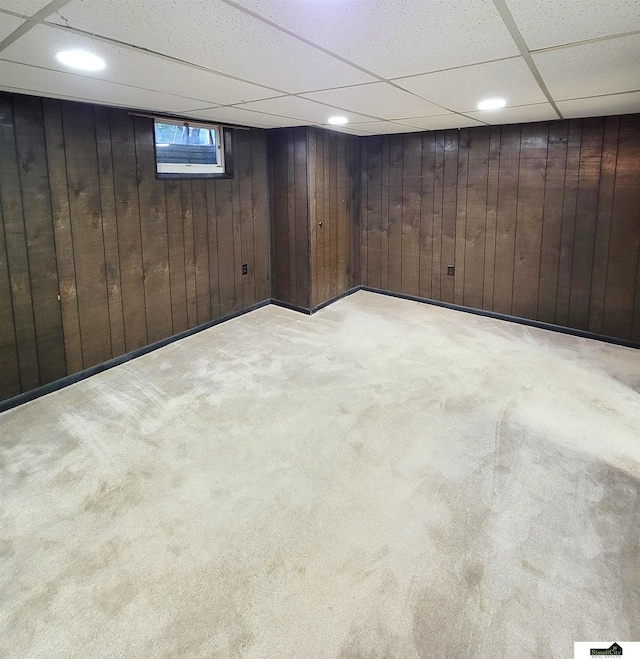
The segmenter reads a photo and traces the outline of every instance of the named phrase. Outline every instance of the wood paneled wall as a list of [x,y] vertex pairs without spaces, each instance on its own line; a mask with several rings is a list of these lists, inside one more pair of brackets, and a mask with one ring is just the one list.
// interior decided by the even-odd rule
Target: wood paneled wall
[[[542,321],[639,342],[640,338],[640,115],[620,116],[362,138],[360,142],[362,163],[361,237],[362,255],[362,283],[369,286]],[[447,276],[447,266],[455,266],[455,277]]]
[[[270,297],[266,133],[258,130],[234,132],[235,177],[231,180],[156,181],[151,120],[129,115],[126,111],[0,92],[0,390],[2,400],[238,310]],[[243,263],[248,264],[248,275],[242,276]]]
[[275,298],[303,308],[313,308],[358,284],[360,251],[359,244],[359,150],[356,137],[314,128],[294,128],[271,131],[272,179],[272,214],[273,222],[272,249],[273,289]]
[[310,127],[308,137],[308,155],[311,239],[311,306],[315,307],[359,284],[359,241],[355,239],[359,232],[359,168],[356,176],[357,137]]
[[272,298],[303,308],[310,308],[311,302],[310,258],[311,246],[309,199],[307,128],[284,128],[270,131],[269,140],[271,194]]
[[[272,297],[310,309],[358,284],[554,323],[640,342],[640,115],[359,138],[314,128],[235,131],[235,176],[232,180],[155,181],[151,120],[104,107],[0,93],[0,400],[10,397]],[[455,277],[447,276],[447,266],[455,266]]]

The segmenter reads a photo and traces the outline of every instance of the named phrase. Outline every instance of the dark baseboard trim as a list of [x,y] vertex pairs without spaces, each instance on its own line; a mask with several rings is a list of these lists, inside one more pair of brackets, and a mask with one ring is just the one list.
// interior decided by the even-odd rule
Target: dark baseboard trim
[[389,296],[433,305],[472,314],[506,321],[578,337],[590,339],[631,348],[640,349],[640,343],[585,331],[544,322],[495,312],[478,309],[441,301],[388,291],[367,286],[361,286],[362,290]]
[[42,386],[0,402],[0,413],[64,388],[97,374],[163,347],[174,342],[238,317],[269,304],[270,300],[268,299],[252,305],[241,310],[182,332],[101,363]]
[[272,304],[307,315],[311,315],[335,302],[360,290],[441,307],[453,310],[538,328],[578,337],[590,339],[631,348],[640,349],[640,343],[548,323],[426,298],[394,292],[362,285],[358,285],[310,309],[294,305],[273,298],[265,300],[223,317],[206,323],[117,357],[74,374],[0,402],[0,413],[18,406],[81,381],[87,378],[163,347],[177,341],[265,306]]
[[276,306],[308,315],[310,315],[311,311],[310,309],[291,304],[287,302],[273,298],[270,301],[270,303]]
[[314,307],[310,312],[312,314],[332,304],[337,301],[346,297],[362,289],[362,285],[358,285],[347,290],[342,293],[327,300]]
[[358,285],[343,292],[327,300],[312,308],[306,308],[295,305],[273,298],[271,299],[271,303],[277,306],[309,315],[311,315],[335,302],[356,292],[362,288],[362,286]]

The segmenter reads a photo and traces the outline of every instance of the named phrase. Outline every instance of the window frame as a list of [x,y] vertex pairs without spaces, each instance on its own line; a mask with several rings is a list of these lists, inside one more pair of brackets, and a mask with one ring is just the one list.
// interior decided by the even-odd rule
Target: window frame
[[[186,180],[197,179],[233,179],[233,166],[232,129],[219,124],[160,117],[153,117],[152,133],[153,137],[156,180],[179,179]],[[177,163],[164,163],[175,171],[159,171],[158,152],[158,145],[156,139],[156,124],[166,124],[190,127],[198,127],[215,130],[219,151],[222,161],[221,165],[210,166],[204,165],[193,165]],[[217,167],[220,169],[205,171],[197,171],[198,167]]]

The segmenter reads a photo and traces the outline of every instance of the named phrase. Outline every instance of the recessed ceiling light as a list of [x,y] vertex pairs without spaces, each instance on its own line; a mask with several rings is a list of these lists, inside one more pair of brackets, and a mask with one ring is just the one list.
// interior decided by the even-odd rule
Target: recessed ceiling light
[[502,99],[494,98],[496,99],[488,99],[481,102],[477,106],[479,110],[485,110],[498,109],[504,107],[506,104],[506,100]]
[[343,125],[348,123],[348,119],[346,117],[340,116],[333,116],[328,119],[328,123],[330,124],[337,125]]
[[84,50],[70,50],[57,53],[57,59],[63,64],[70,67],[87,71],[98,71],[104,69],[106,65],[103,59]]

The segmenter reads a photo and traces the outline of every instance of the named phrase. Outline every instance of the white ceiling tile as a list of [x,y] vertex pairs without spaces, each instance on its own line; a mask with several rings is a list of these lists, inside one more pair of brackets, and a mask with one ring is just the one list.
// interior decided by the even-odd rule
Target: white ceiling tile
[[254,127],[277,127],[298,126],[309,125],[308,121],[299,120],[246,110],[238,107],[222,107],[202,110],[194,110],[186,113],[186,116],[208,120]]
[[42,96],[62,96],[79,100],[120,106],[137,109],[181,113],[193,107],[193,100],[156,92],[142,90],[132,87],[128,87],[107,81],[42,69],[0,60],[0,89],[12,88],[36,93]]
[[577,99],[558,102],[558,106],[563,115],[567,118],[598,116],[621,114],[640,113],[640,92],[632,92],[623,94],[603,96],[592,98]]
[[523,59],[519,57],[511,59],[487,63],[402,79],[393,81],[398,85],[452,111],[461,112],[475,111],[479,102],[484,99],[493,98],[504,98],[508,105],[521,105],[545,102],[546,98]]
[[7,14],[0,13],[0,41],[4,40],[7,37],[11,34],[19,27],[25,22],[24,20]]
[[403,120],[403,123],[422,130],[443,130],[448,129],[470,127],[484,125],[482,122],[472,118],[451,113],[445,115],[421,118]]
[[614,34],[640,30],[640,7],[637,0],[582,0],[578,2],[571,0],[507,0],[507,4],[528,47],[532,50],[601,37]]
[[367,131],[358,130],[351,125],[343,126],[338,126],[323,124],[319,124],[314,126],[317,128],[334,132],[338,132],[347,134],[364,136],[365,135],[370,135],[371,133]]
[[640,90],[640,34],[627,37],[601,41],[534,54],[533,58],[554,100],[562,100]]
[[0,9],[3,9],[16,12],[27,16],[31,16],[47,5],[52,0],[0,0]]
[[393,122],[368,122],[362,123],[354,124],[353,128],[359,131],[370,135],[377,134],[386,134],[399,133],[418,132],[422,129],[410,126]]
[[298,92],[374,81],[374,78],[227,4],[208,0],[157,0],[152,3],[127,0],[72,0],[62,13],[70,26],[89,32],[166,54],[179,59],[286,92]]
[[466,115],[489,124],[497,125],[502,124],[522,123],[542,121],[555,120],[559,119],[558,115],[549,103],[541,103],[532,105],[513,107],[507,107],[496,110],[468,112]]
[[443,112],[442,108],[412,94],[386,83],[379,82],[370,84],[316,92],[305,94],[305,97],[356,112],[367,114],[372,114],[383,119],[393,119],[411,117],[419,117],[439,114]]
[[485,0],[399,0],[392,2],[386,0],[334,0],[322,2],[311,0],[236,0],[239,4],[289,30],[367,69],[387,78],[420,73],[489,60],[516,54],[517,49],[492,2]]
[[336,115],[345,116],[351,123],[359,121],[369,121],[370,117],[348,112],[324,105],[307,99],[294,96],[287,96],[243,104],[243,109],[284,116],[306,121],[315,124],[326,123],[329,117]]
[[201,103],[195,102],[193,106],[222,105],[275,96],[277,92],[147,54],[142,51],[123,47],[57,28],[39,25],[0,53],[0,58],[65,72],[70,71],[56,60],[55,54],[62,50],[75,48],[87,50],[102,57],[107,63],[105,70],[85,75],[91,78],[96,78],[162,92],[199,99]]

